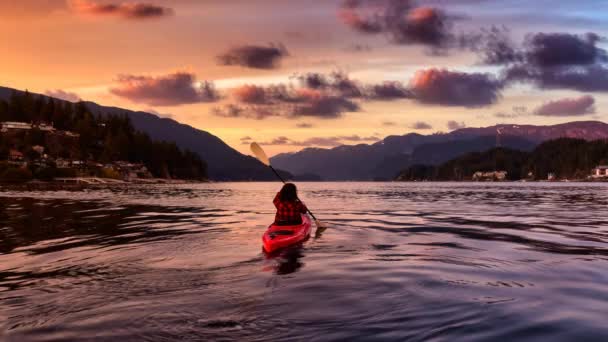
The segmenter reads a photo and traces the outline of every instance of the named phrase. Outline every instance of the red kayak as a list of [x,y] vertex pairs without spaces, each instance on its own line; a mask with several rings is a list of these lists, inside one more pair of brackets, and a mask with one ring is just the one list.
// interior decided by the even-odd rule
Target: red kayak
[[296,244],[305,240],[310,235],[312,227],[312,223],[308,215],[302,214],[302,223],[298,225],[280,226],[272,224],[269,227],[262,237],[264,250],[268,253]]

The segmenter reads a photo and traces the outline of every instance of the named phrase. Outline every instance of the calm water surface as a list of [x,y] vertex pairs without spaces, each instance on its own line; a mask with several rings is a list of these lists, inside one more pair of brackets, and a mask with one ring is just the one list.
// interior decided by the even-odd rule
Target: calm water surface
[[272,199],[279,186],[275,183],[226,183],[216,184],[140,187],[77,191],[35,192],[0,190],[0,340],[7,341],[309,341],[405,340],[418,341],[579,341],[608,339],[608,185],[594,184],[301,183],[301,196],[329,228],[315,239],[271,257],[261,252],[261,234],[273,218]]

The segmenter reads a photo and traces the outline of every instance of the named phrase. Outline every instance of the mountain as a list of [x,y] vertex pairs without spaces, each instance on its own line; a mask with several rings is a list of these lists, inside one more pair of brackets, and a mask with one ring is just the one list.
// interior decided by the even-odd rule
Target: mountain
[[[484,151],[497,146],[496,136],[479,136],[474,138],[429,144],[420,145],[414,151],[411,157],[411,161],[410,165],[416,164],[433,165],[438,165],[464,154],[475,152]],[[530,151],[539,143],[517,136],[502,136],[500,142],[500,146],[512,149],[524,151]]]
[[[275,176],[268,168],[253,157],[243,155],[226,144],[219,138],[205,131],[197,129],[168,118],[161,118],[153,114],[113,107],[106,107],[93,102],[84,102],[91,112],[98,115],[111,114],[126,114],[131,120],[135,129],[147,133],[152,139],[157,140],[175,142],[178,147],[194,152],[204,159],[208,165],[209,179],[223,181],[232,180],[236,181],[245,180],[275,180]],[[8,99],[14,91],[21,92],[10,88],[0,87],[0,98]],[[283,173],[287,178],[291,178],[287,173]]]
[[296,174],[314,173],[326,180],[359,180],[392,179],[402,170],[408,166],[418,164],[437,165],[466,153],[484,151],[499,146],[518,150],[529,151],[542,142],[563,137],[591,140],[608,138],[608,124],[596,121],[580,121],[562,124],[546,126],[522,125],[497,125],[488,127],[460,129],[449,133],[428,135],[408,134],[401,136],[390,136],[381,141],[370,145],[340,146],[330,149],[308,148],[298,152],[280,154],[271,158],[272,163],[280,168]]

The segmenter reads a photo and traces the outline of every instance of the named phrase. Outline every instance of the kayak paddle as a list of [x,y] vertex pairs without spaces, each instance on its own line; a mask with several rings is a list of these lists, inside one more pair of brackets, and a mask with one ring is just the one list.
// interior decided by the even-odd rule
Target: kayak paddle
[[[271,164],[269,159],[264,151],[258,143],[252,142],[250,146],[251,150],[259,161],[268,166],[283,183],[286,183],[284,179],[281,176],[274,168]],[[317,229],[321,229],[322,227],[321,223],[307,207],[309,213],[312,217],[317,225]]]

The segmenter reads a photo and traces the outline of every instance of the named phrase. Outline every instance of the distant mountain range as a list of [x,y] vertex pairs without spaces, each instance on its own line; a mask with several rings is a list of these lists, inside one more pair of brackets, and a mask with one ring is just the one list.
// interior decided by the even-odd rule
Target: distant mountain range
[[427,165],[438,165],[467,153],[484,151],[499,146],[529,152],[542,142],[563,137],[583,139],[587,140],[608,139],[608,124],[596,121],[580,121],[550,126],[518,125],[501,125],[479,128],[466,128],[443,134],[422,135],[418,134],[409,134],[401,136],[391,136],[371,145],[363,144],[352,146],[340,146],[330,149],[308,148],[298,152],[280,154],[270,158],[275,166],[295,174],[315,174],[326,180],[357,180],[392,179],[402,170],[412,165],[422,164]]
[[[239,181],[244,180],[275,180],[276,176],[264,165],[254,158],[240,153],[232,148],[217,137],[205,131],[197,129],[168,118],[161,118],[153,114],[113,107],[106,107],[93,102],[85,102],[88,108],[95,114],[126,114],[131,120],[135,129],[147,133],[153,140],[161,140],[175,142],[181,149],[188,149],[200,155],[208,164],[208,172],[210,179],[226,181],[231,180]],[[0,87],[0,98],[8,99],[14,91],[21,92],[10,88]]]

